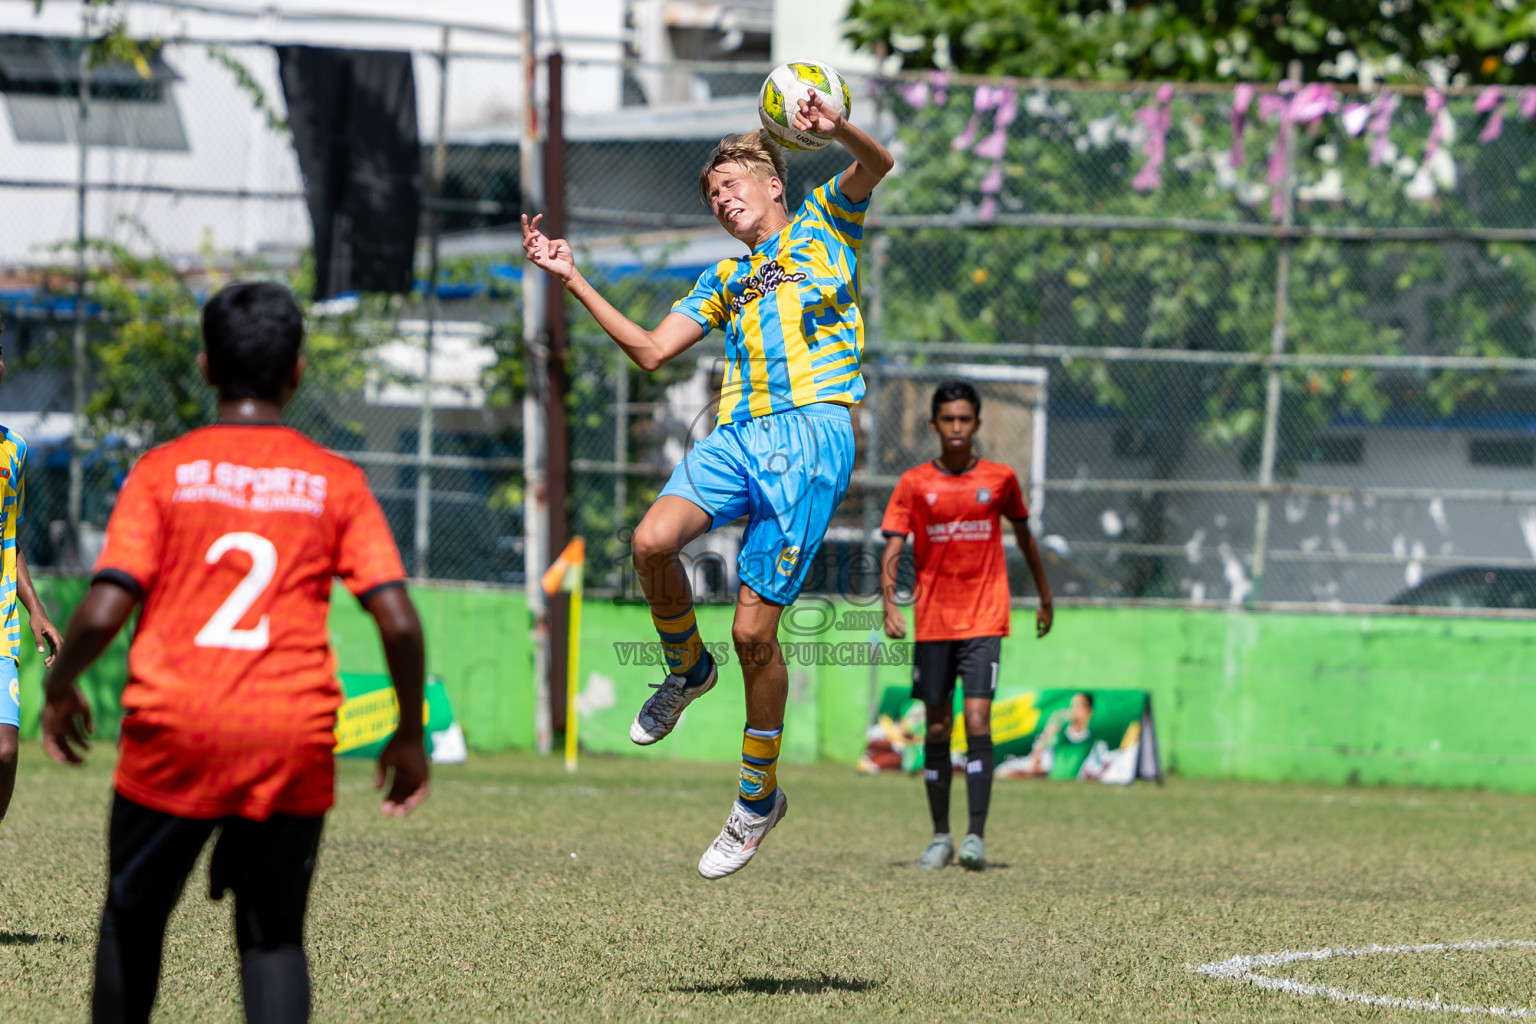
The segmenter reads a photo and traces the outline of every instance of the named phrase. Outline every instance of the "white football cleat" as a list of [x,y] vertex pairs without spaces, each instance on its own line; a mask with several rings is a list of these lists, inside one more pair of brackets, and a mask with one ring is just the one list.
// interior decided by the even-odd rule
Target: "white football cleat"
[[735,802],[720,834],[704,853],[699,861],[698,870],[703,877],[710,879],[722,878],[739,870],[751,860],[765,836],[787,814],[787,798],[782,787],[777,787],[773,807],[766,815],[758,815],[745,808],[739,801]]
[[631,725],[630,738],[637,745],[649,745],[659,741],[673,730],[687,705],[711,689],[718,679],[718,665],[712,662],[709,672],[703,682],[693,687],[684,686],[681,674],[669,674],[661,684],[649,684],[657,691],[643,705]]

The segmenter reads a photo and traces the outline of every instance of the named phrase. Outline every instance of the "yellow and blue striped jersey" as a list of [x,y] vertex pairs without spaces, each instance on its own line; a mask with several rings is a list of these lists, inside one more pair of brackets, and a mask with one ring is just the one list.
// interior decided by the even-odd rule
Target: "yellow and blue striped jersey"
[[672,307],[708,329],[723,328],[726,334],[726,365],[717,423],[737,422],[818,402],[857,403],[866,393],[860,367],[864,325],[858,306],[857,261],[869,199],[854,204],[838,191],[836,177],[815,190],[785,229],[742,257],[722,261],[702,274],[692,292]]
[[0,621],[4,621],[5,645],[0,650],[0,655],[19,662],[20,640],[17,552],[18,528],[23,518],[25,493],[24,476],[28,448],[25,441],[16,431],[0,426],[0,557],[0,608]]

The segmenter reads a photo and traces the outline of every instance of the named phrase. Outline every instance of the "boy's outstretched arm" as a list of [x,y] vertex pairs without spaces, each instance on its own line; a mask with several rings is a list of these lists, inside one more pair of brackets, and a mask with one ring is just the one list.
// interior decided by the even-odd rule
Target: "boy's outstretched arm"
[[568,291],[581,302],[598,323],[636,365],[647,372],[653,372],[705,336],[705,331],[697,322],[679,313],[669,312],[654,331],[647,331],[631,320],[604,298],[581,274],[574,262],[572,251],[566,239],[550,239],[539,230],[540,213],[530,221],[526,214],[522,216],[523,246],[528,260],[559,279]]
[[394,774],[380,812],[402,818],[423,801],[428,793],[429,764],[424,745],[424,723],[422,719],[424,692],[424,638],[419,618],[404,586],[389,586],[370,595],[362,607],[375,619],[400,710],[397,729],[379,756],[375,783],[377,788],[383,788],[390,769]]
[[1051,589],[1036,542],[1025,520],[1012,521],[1016,539],[1034,581],[1039,597],[1039,605],[1036,616],[1038,637],[1044,637],[1051,629],[1053,622],[1053,609]]
[[809,101],[801,101],[793,123],[796,129],[831,138],[843,146],[855,160],[841,177],[837,188],[851,202],[860,203],[869,196],[875,187],[894,166],[894,159],[886,148],[841,115],[814,90],[809,90]]
[[29,624],[39,654],[45,654],[45,665],[52,666],[56,658],[61,645],[60,633],[51,620],[33,585],[24,556],[18,545],[17,552],[18,598],[28,614]]
[[79,678],[104,651],[127,621],[138,599],[136,592],[116,583],[99,580],[92,584],[84,599],[70,617],[65,638],[45,682],[45,702],[40,715],[42,744],[47,754],[60,763],[82,763],[81,750],[89,749],[88,735],[94,730],[90,707],[77,685]]

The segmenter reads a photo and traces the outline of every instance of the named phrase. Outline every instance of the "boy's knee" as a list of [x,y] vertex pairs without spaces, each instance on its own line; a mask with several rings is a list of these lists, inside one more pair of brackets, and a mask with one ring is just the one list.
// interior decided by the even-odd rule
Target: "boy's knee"
[[964,715],[966,735],[990,735],[990,712],[973,711],[967,710]]
[[738,650],[748,647],[771,644],[777,639],[777,624],[773,622],[760,622],[742,621],[739,617],[732,625],[732,640]]
[[0,770],[13,770],[16,766],[19,754],[19,743],[18,732],[14,727],[0,726]]
[[651,525],[646,521],[642,521],[633,534],[632,540],[633,562],[637,569],[653,568],[666,563],[677,555],[677,545],[660,529]]

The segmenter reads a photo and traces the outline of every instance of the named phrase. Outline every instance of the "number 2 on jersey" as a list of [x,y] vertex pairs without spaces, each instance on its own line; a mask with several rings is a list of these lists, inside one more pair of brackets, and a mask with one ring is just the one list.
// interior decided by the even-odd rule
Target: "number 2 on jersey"
[[277,565],[277,550],[271,542],[258,534],[247,532],[234,532],[219,537],[208,549],[205,560],[210,565],[217,565],[231,550],[246,553],[252,560],[251,569],[200,630],[194,639],[195,646],[243,650],[264,650],[269,643],[269,616],[263,615],[255,627],[241,630],[236,626],[272,581]]

